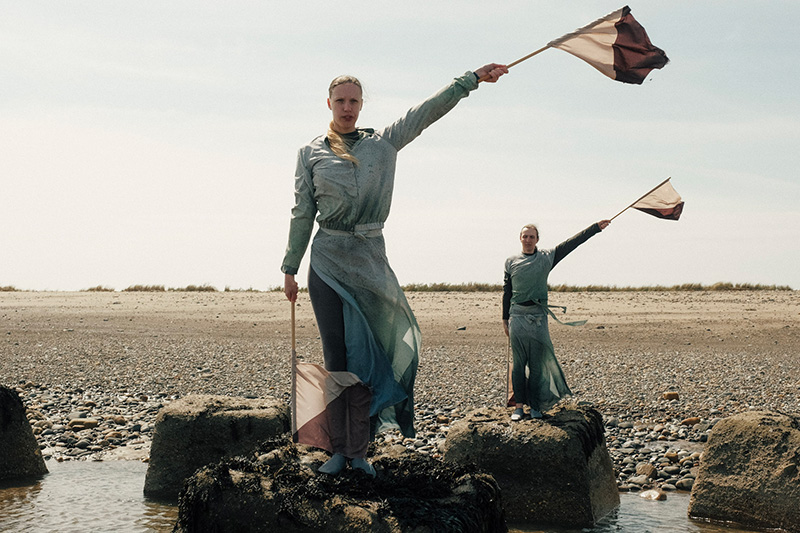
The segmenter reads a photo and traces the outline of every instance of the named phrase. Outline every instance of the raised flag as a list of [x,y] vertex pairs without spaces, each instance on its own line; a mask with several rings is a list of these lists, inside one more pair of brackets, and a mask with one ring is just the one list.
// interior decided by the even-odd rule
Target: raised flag
[[683,209],[684,203],[681,197],[672,186],[668,178],[657,187],[634,203],[631,207],[659,218],[674,220],[679,219]]
[[349,457],[363,457],[366,453],[370,438],[369,414],[372,395],[370,389],[353,373],[344,371],[330,372],[319,365],[308,363],[295,363],[294,372],[292,411],[292,437],[294,442],[314,446],[332,453],[335,451]]
[[664,51],[652,44],[645,30],[633,17],[629,7],[625,6],[589,24],[550,42],[547,46],[563,50],[582,59],[610,78],[624,83],[641,84],[652,70],[664,67],[669,61]]

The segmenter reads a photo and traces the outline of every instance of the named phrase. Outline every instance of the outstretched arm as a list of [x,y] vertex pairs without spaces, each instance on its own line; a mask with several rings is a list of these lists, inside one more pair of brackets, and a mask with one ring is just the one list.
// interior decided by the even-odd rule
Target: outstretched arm
[[587,228],[581,232],[563,242],[556,247],[554,251],[554,259],[552,268],[565,257],[580,245],[587,241],[590,238],[604,229],[610,224],[610,220],[602,220]]
[[483,74],[490,77],[486,80],[494,82],[507,72],[507,68],[503,65],[492,63],[484,66],[475,71],[469,71],[454,80],[435,94],[411,109],[402,117],[382,130],[377,132],[394,146],[396,150],[400,150],[418,136],[425,129],[453,109],[458,102],[478,87],[478,80]]

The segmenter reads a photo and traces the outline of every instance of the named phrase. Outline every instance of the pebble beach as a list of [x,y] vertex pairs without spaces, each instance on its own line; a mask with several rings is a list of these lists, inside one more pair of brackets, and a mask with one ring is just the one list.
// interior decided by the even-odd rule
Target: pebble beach
[[[159,409],[174,399],[193,393],[289,399],[292,346],[291,306],[280,292],[17,292],[0,292],[0,383],[17,390],[28,408],[32,426],[47,461],[132,459],[147,460],[154,422]],[[589,320],[583,327],[566,327],[550,321],[551,337],[576,401],[592,406],[604,415],[607,444],[621,491],[691,490],[704,443],[717,420],[749,409],[800,413],[800,369],[797,364],[800,341],[800,294],[796,291],[758,291],[630,291],[551,293],[549,303],[568,307],[563,320]],[[451,423],[475,408],[505,404],[508,349],[501,323],[501,293],[486,292],[408,292],[408,298],[421,326],[423,342],[416,387],[418,437],[409,440],[390,432],[379,437],[437,456]],[[296,354],[302,360],[321,363],[321,348],[307,292],[301,294],[296,307]]]

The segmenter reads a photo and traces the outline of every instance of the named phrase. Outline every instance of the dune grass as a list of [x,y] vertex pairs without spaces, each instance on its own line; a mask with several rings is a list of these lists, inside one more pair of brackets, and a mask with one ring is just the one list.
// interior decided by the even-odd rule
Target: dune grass
[[[548,289],[552,292],[624,292],[711,291],[724,291],[793,290],[790,286],[781,285],[744,284],[723,282],[719,282],[709,285],[697,284],[697,283],[668,286],[661,285],[633,287],[629,286],[624,287],[595,285],[578,286],[568,285],[549,285]],[[404,291],[411,292],[435,292],[439,291],[452,292],[495,292],[502,291],[502,285],[497,284],[475,283],[452,284],[442,283],[432,284],[411,284],[403,287]]]
[[162,292],[167,291],[163,285],[132,285],[127,288],[123,289],[123,292]]
[[[794,290],[790,286],[742,283],[719,282],[708,285],[692,283],[667,286],[659,285],[634,287],[629,285],[624,287],[600,285],[549,285],[548,290],[552,292],[644,292],[709,291],[790,291]],[[401,287],[406,292],[502,292],[502,285],[496,284],[470,282],[457,284],[445,283],[417,284],[408,284]],[[136,284],[121,290],[126,292],[219,292],[217,288],[209,284],[195,285],[190,285],[180,288],[167,288],[163,285],[142,285]],[[283,287],[276,286],[263,290],[255,289],[251,287],[247,289],[232,289],[227,285],[223,292],[283,292]],[[83,292],[115,292],[114,288],[102,285],[98,285],[83,290]],[[0,292],[14,292],[23,290],[11,285],[0,286]],[[307,287],[301,287],[299,292],[307,292]]]

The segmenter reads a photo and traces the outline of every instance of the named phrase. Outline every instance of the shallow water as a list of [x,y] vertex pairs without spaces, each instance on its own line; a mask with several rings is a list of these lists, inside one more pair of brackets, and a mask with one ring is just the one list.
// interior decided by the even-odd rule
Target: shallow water
[[113,532],[117,533],[170,532],[177,515],[177,508],[149,502],[142,496],[147,464],[139,461],[109,461],[105,462],[77,461],[58,462],[47,461],[49,472],[38,483],[25,487],[0,488],[0,532],[60,533]]
[[[137,461],[110,461],[102,462],[74,461],[59,463],[49,460],[47,465],[50,472],[35,484],[23,487],[0,488],[0,532],[61,533],[112,532],[117,533],[170,532],[177,516],[177,507],[146,501],[142,494],[147,464]],[[592,529],[539,529],[527,527],[513,527],[509,530],[516,533],[748,533],[753,530],[733,529],[689,520],[686,515],[690,495],[683,493],[669,493],[666,501],[647,501],[634,494],[621,494],[621,507]]]

